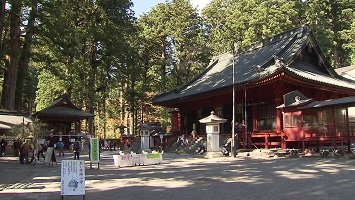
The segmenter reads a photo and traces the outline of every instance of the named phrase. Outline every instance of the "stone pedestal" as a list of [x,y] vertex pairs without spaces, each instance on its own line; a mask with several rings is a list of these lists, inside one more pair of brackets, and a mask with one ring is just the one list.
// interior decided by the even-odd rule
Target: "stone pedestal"
[[220,152],[219,141],[220,128],[220,124],[225,123],[227,120],[214,115],[214,112],[212,111],[210,116],[207,117],[200,120],[199,119],[200,123],[206,123],[207,143],[207,151],[205,155],[206,159],[207,158],[219,157],[222,156],[222,152]]

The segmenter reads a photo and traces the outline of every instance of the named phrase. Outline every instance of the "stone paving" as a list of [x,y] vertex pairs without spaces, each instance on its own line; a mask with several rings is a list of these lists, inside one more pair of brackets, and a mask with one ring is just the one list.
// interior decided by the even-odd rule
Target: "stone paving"
[[[99,170],[95,164],[91,170],[87,154],[80,157],[86,161],[86,200],[95,200],[99,199],[110,200],[122,199],[126,200],[141,199],[147,200],[164,199],[174,200],[191,199],[217,200],[224,199],[259,199],[263,200],[278,199],[306,199],[318,200],[351,199],[355,199],[355,159],[339,158],[338,159],[317,157],[300,157],[286,158],[239,154],[236,158],[222,157],[207,159],[199,155],[192,155],[186,154],[180,155],[173,153],[163,154],[164,161],[161,165],[139,166],[118,168],[114,167],[112,156],[117,152],[103,151]],[[0,157],[0,200],[44,200],[61,199],[60,192],[60,164],[44,165],[40,162],[35,165],[20,164],[15,157]],[[65,159],[73,159],[72,155],[67,153],[65,157],[57,157],[58,161]],[[65,196],[64,199],[83,199],[83,196]]]

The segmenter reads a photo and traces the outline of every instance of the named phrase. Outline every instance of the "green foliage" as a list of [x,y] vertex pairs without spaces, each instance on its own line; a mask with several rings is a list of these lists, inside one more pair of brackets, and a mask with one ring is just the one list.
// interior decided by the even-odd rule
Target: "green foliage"
[[172,0],[164,3],[160,3],[150,11],[139,19],[139,23],[141,30],[141,40],[144,41],[144,48],[149,48],[149,50],[143,51],[149,53],[151,60],[146,60],[146,64],[150,64],[153,74],[160,74],[160,77],[155,77],[155,80],[159,80],[162,87],[155,86],[159,91],[163,91],[181,85],[200,72],[208,63],[210,55],[207,45],[207,39],[206,34],[202,20],[196,10],[188,0]]
[[351,63],[351,54],[352,50],[347,47],[347,36],[343,35],[346,33],[351,32],[351,28],[353,21],[353,14],[355,11],[355,1],[353,0],[338,1],[328,0],[313,0],[307,2],[307,6],[306,15],[311,27],[314,31],[317,39],[323,51],[328,59],[336,68],[346,66]]
[[64,88],[64,84],[65,84],[63,80],[61,80],[51,73],[47,71],[43,70],[39,76],[38,89],[36,93],[36,106],[37,104],[36,110],[38,111],[43,109],[51,104],[55,98],[61,95]]
[[296,5],[295,1],[281,0],[278,1],[270,0],[265,1],[261,0],[242,0],[238,1],[226,0],[214,0],[207,7],[203,9],[203,14],[209,29],[209,38],[211,47],[214,55],[216,55],[230,51],[233,43],[238,43],[239,46],[243,46],[262,39],[263,36],[271,36],[285,30],[292,28],[298,24],[297,18]]
[[354,10],[349,8],[343,11],[346,21],[348,21],[350,26],[349,28],[344,30],[340,31],[341,38],[343,42],[342,44],[342,48],[348,52],[350,58],[347,59],[347,60],[350,64],[355,65],[355,14]]

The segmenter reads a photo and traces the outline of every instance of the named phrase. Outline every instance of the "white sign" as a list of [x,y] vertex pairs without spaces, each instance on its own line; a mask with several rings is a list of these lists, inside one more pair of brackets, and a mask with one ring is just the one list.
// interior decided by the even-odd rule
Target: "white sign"
[[84,160],[62,160],[61,165],[61,195],[85,195],[85,165]]
[[48,147],[47,150],[45,158],[45,162],[44,160],[45,163],[50,163],[52,161],[53,163],[52,156],[53,152],[54,154],[54,147]]

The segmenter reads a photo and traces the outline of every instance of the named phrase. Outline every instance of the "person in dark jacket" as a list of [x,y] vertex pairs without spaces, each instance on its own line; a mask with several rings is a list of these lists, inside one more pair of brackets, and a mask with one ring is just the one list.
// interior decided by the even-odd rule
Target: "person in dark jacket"
[[24,160],[26,160],[26,164],[29,164],[29,155],[32,150],[32,148],[30,144],[29,144],[27,140],[21,145],[20,149],[21,155],[20,161],[23,165],[24,164]]
[[80,152],[80,143],[77,138],[73,144],[73,149],[74,157],[74,161],[75,159],[79,160]]
[[0,156],[3,156],[5,152],[7,145],[7,141],[4,139],[2,139],[0,143],[1,148],[0,146],[1,149]]
[[39,146],[37,154],[37,159],[39,162],[40,159],[40,157],[41,155],[43,159],[45,159],[44,152],[46,149],[45,145],[43,144],[44,145],[39,145]]
[[48,141],[48,147],[53,147],[52,155],[51,156],[51,162],[56,162],[56,158],[54,144],[52,140],[50,138]]

